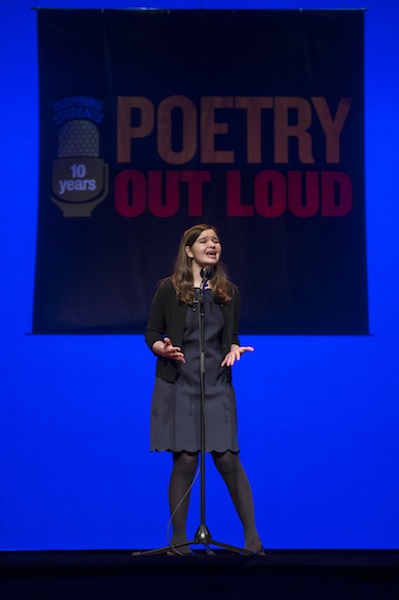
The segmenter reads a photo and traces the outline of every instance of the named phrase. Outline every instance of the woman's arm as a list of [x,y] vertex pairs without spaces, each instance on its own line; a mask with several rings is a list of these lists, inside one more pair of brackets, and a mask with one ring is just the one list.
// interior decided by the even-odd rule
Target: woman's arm
[[185,359],[180,347],[173,345],[171,339],[166,336],[166,324],[165,313],[167,304],[171,297],[170,293],[174,293],[174,289],[170,290],[172,285],[170,281],[165,281],[158,289],[153,299],[145,334],[146,342],[155,355],[170,359],[179,362],[184,363]]
[[145,340],[150,349],[153,350],[154,344],[158,341],[163,342],[166,326],[165,315],[165,311],[167,299],[167,281],[159,287],[154,296],[152,302],[145,332]]

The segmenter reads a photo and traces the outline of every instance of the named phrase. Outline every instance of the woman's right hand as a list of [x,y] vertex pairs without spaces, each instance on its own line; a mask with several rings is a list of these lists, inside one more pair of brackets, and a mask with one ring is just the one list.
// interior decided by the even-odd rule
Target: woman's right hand
[[157,355],[174,360],[177,362],[186,363],[184,355],[180,347],[176,347],[172,345],[171,338],[165,337],[163,341],[159,340],[155,342],[152,347],[153,352]]

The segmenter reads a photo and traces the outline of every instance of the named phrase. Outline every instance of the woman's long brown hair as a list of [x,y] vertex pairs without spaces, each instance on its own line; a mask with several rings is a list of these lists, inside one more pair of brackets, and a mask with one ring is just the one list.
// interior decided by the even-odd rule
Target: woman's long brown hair
[[[203,231],[211,228],[219,238],[217,230],[213,226],[206,224],[199,224],[192,227],[184,232],[181,239],[177,256],[175,260],[175,267],[173,275],[170,278],[176,291],[177,297],[179,301],[189,304],[193,303],[195,297],[194,292],[194,281],[192,267],[192,259],[187,256],[186,249],[187,246],[191,247]],[[226,269],[219,261],[215,268],[215,273],[211,280],[213,297],[216,301],[223,302],[229,302],[234,294],[234,288],[229,280]]]

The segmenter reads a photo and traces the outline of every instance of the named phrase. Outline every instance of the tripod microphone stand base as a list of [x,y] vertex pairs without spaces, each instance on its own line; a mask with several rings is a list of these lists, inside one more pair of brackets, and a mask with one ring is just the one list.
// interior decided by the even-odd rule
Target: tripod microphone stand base
[[173,552],[177,556],[191,556],[184,554],[179,554],[178,549],[183,547],[199,545],[203,546],[208,556],[215,556],[215,552],[209,547],[212,545],[238,554],[244,556],[254,556],[259,553],[250,550],[221,542],[213,540],[207,527],[203,524],[198,527],[195,537],[191,540],[181,542],[152,550],[133,552],[132,557],[149,556],[153,556],[169,552]]

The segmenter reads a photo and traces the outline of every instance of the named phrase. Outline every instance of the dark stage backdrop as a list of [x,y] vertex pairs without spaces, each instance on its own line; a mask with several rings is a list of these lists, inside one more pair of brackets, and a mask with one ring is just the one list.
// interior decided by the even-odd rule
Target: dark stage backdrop
[[38,10],[40,97],[40,190],[35,298],[33,332],[39,333],[142,333],[157,282],[171,272],[181,232],[195,223],[206,222],[218,227],[231,277],[240,287],[243,299],[241,332],[264,334],[368,334],[364,200],[363,11],[282,11]]

